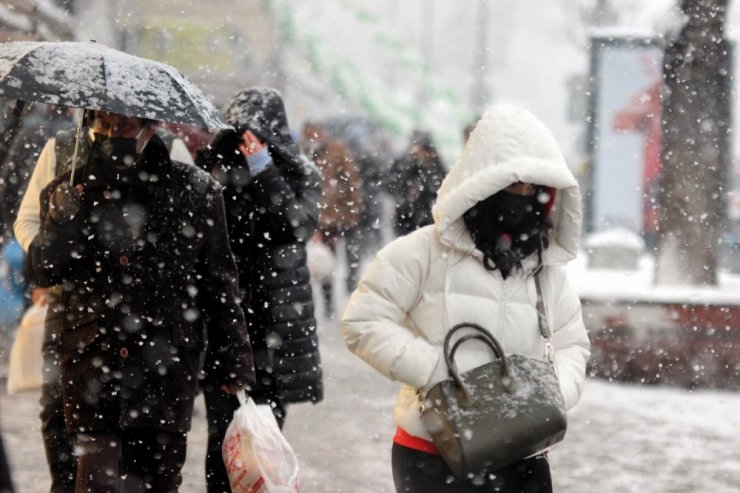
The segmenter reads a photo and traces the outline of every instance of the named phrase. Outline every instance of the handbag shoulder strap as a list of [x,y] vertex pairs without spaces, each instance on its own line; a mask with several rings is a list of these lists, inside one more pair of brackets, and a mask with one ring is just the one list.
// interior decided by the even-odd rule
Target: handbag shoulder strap
[[545,355],[548,361],[550,361],[554,366],[554,348],[551,339],[551,334],[545,313],[544,300],[538,271],[534,277],[537,294],[537,307],[539,328],[541,335],[545,342]]
[[551,339],[551,335],[545,312],[544,302],[542,292],[541,285],[538,272],[534,277],[536,287],[537,297],[537,304],[538,320],[540,332],[543,338],[547,340]]

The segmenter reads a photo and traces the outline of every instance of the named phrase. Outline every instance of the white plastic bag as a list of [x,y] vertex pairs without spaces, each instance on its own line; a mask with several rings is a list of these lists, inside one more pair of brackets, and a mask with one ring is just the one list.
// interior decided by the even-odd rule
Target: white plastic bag
[[329,247],[314,237],[306,244],[307,256],[307,266],[312,280],[321,282],[331,280],[334,274],[336,267],[336,257]]
[[224,439],[222,451],[224,461],[233,493],[300,493],[300,471],[297,458],[290,445],[282,434],[269,406],[258,406],[242,391],[237,394],[241,406],[235,413]]
[[22,318],[10,352],[7,386],[8,395],[23,391],[36,390],[41,388],[43,379],[42,374],[43,361],[42,350],[44,335],[44,327],[48,303],[35,303],[28,308]]

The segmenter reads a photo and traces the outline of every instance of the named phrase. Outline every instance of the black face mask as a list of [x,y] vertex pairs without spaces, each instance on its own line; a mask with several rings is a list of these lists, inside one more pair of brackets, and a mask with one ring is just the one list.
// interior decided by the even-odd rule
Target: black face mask
[[506,231],[514,232],[518,229],[525,223],[529,223],[530,219],[534,217],[534,196],[524,196],[511,193],[505,191],[501,191],[483,202],[491,219]]
[[501,191],[478,203],[464,214],[463,219],[476,245],[484,253],[484,264],[488,268],[498,267],[505,279],[513,268],[521,266],[521,262],[525,257],[543,246],[544,205],[537,200],[537,194],[530,196],[524,196]]
[[102,155],[108,162],[117,167],[124,168],[132,165],[137,160],[138,156],[136,150],[137,142],[137,138],[112,137],[102,134],[95,133],[95,140]]
[[494,195],[480,202],[466,212],[464,218],[470,232],[475,238],[486,239],[495,239],[502,233],[507,233],[514,237],[525,235],[536,229],[540,226],[543,208],[536,198],[536,194],[531,196],[523,196],[504,191],[500,191]]

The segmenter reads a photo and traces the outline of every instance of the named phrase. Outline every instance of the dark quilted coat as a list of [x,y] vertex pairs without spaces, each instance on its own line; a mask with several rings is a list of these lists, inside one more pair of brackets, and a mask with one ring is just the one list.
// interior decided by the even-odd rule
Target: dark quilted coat
[[63,285],[59,345],[67,431],[109,433],[124,427],[154,428],[172,432],[189,430],[199,370],[199,357],[207,341],[212,377],[220,383],[250,383],[254,380],[253,361],[244,316],[237,299],[236,266],[229,250],[221,186],[197,167],[171,161],[164,143],[156,136],[151,139],[139,161],[130,170],[114,173],[109,165],[103,165],[94,146],[88,164],[76,173],[76,181],[84,186],[81,211],[71,223],[59,225],[47,215],[50,194],[62,180],[69,180],[69,172],[58,177],[41,192],[41,230],[30,246],[25,264],[28,277],[39,286]]
[[323,398],[322,375],[312,293],[306,261],[306,243],[315,232],[322,195],[320,174],[315,166],[301,154],[289,133],[287,119],[282,99],[277,91],[266,88],[245,90],[236,96],[226,111],[226,119],[241,132],[249,128],[264,142],[268,143],[273,164],[250,181],[239,179],[239,170],[247,165],[244,161],[233,163],[227,175],[233,178],[223,181],[231,247],[237,261],[243,308],[247,316],[250,337],[254,348],[258,386],[250,393],[258,400],[276,399],[285,403],[308,401],[317,402]]

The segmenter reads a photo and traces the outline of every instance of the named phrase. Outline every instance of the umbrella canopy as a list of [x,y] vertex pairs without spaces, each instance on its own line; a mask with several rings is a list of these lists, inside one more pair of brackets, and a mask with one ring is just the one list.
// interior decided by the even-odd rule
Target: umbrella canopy
[[196,126],[213,131],[231,127],[222,121],[217,110],[197,87],[171,66],[124,53],[93,42],[0,42],[0,97],[19,99],[63,106],[87,108],[125,115]]

